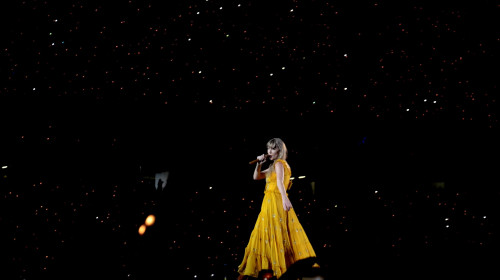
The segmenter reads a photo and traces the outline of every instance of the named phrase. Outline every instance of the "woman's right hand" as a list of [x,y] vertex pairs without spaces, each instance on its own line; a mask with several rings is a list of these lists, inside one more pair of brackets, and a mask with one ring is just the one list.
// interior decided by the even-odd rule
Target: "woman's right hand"
[[267,158],[266,154],[263,154],[259,156],[258,155],[257,159],[259,162],[261,164],[265,162]]

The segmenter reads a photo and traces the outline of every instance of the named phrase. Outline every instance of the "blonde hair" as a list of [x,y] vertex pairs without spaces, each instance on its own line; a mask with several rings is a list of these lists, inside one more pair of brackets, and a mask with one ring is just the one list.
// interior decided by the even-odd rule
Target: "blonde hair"
[[271,138],[267,143],[267,148],[278,148],[279,152],[278,155],[278,159],[286,160],[288,155],[288,151],[284,142],[279,138]]

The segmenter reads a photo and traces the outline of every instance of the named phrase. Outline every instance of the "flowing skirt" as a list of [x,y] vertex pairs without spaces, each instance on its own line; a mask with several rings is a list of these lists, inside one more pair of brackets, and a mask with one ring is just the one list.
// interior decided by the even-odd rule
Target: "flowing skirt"
[[242,275],[247,275],[257,278],[260,270],[272,270],[274,275],[278,278],[293,264],[299,260],[316,256],[311,244],[299,221],[293,208],[288,211],[284,211],[282,204],[281,194],[278,192],[266,192],[263,200],[261,210],[259,214],[245,251],[242,263],[238,267],[238,272]]

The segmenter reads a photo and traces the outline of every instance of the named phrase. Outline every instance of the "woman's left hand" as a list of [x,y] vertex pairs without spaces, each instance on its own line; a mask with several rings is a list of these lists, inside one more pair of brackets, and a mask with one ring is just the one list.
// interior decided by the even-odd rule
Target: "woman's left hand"
[[287,196],[283,196],[282,199],[283,209],[286,211],[288,211],[293,208],[291,202]]

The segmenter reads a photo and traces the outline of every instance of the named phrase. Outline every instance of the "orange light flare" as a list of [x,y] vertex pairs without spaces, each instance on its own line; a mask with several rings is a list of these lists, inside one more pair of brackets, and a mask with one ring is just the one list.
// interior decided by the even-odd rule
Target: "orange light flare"
[[140,226],[138,231],[139,235],[143,235],[145,233],[146,229],[146,225],[144,224]]
[[150,214],[151,215],[148,215],[145,221],[145,225],[147,226],[151,226],[155,223],[155,219],[156,219],[154,215]]
[[140,226],[138,230],[139,235],[144,235],[145,232],[147,227],[151,226],[155,223],[156,217],[152,214],[151,214],[147,216],[145,220],[145,223]]

